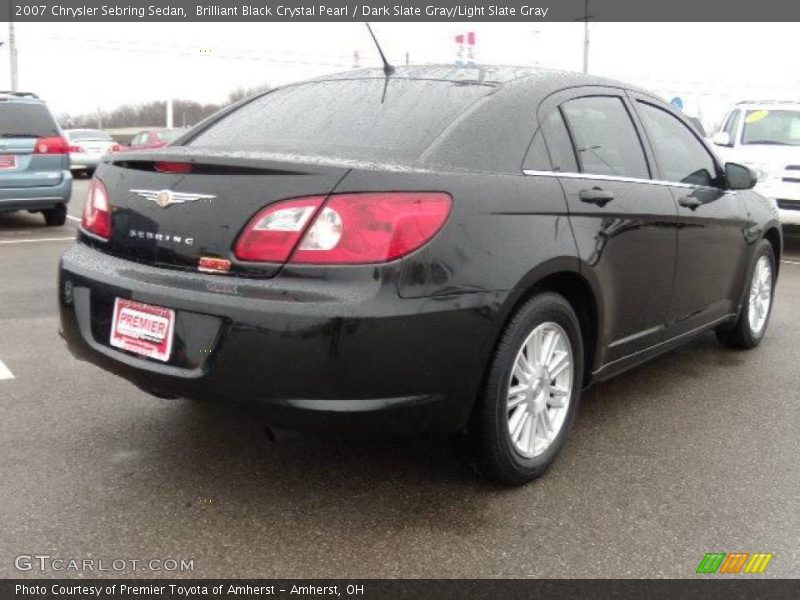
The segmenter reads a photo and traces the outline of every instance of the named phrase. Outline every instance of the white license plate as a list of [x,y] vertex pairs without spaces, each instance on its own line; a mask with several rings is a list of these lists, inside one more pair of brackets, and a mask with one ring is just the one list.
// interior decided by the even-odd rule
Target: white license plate
[[110,342],[112,346],[165,362],[169,360],[173,341],[175,314],[174,310],[120,298],[115,299]]

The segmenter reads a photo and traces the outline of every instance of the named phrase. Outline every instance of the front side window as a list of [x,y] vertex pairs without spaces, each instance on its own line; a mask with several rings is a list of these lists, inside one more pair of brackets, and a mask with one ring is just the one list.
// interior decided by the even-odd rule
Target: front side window
[[650,175],[640,140],[625,106],[620,98],[609,96],[597,96],[574,99],[563,104],[562,109],[572,133],[580,166],[582,172],[591,174],[648,179]]
[[706,186],[713,186],[716,176],[715,163],[710,155],[685,124],[666,111],[644,102],[637,102],[637,108],[652,147],[662,177],[665,181]]
[[790,110],[748,110],[745,115],[742,137],[742,144],[760,144],[796,146],[800,145],[800,111]]

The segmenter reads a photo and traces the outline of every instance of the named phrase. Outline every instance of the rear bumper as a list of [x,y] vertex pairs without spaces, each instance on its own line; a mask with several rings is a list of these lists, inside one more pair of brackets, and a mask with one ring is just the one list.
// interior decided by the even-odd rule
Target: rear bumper
[[79,154],[70,154],[70,167],[72,170],[93,169],[97,168],[102,160],[102,156]]
[[70,201],[72,190],[72,174],[68,171],[63,171],[60,184],[52,186],[13,188],[0,188],[0,211],[21,210],[39,210],[53,207],[58,204],[66,204]]
[[[401,299],[396,291],[396,267],[342,270],[326,281],[281,275],[265,281],[163,270],[111,257],[78,243],[62,257],[59,273],[61,333],[72,353],[157,394],[263,406],[270,421],[283,427],[375,435],[454,430],[466,424],[496,332],[496,314],[504,297],[493,293],[473,293],[434,299]],[[115,296],[176,309],[175,338],[171,360],[163,364],[109,346],[111,305]]]

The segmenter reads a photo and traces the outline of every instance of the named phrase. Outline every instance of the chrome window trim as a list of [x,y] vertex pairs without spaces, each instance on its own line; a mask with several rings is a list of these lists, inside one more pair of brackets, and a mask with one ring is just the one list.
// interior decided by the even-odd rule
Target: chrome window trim
[[585,179],[601,181],[609,181],[635,183],[672,187],[677,187],[691,189],[718,189],[713,187],[677,182],[672,182],[661,180],[637,178],[621,176],[605,175],[585,173],[546,171],[524,169],[522,174],[530,176],[561,177],[575,179]]

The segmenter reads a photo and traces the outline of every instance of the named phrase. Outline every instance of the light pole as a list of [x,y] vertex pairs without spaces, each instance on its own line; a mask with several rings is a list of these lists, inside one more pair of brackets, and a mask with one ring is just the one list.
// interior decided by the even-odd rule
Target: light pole
[[584,24],[583,60],[583,73],[588,73],[589,63],[589,21],[592,17],[589,13],[588,8],[589,4],[589,0],[585,0],[585,6],[584,17],[576,20],[583,20]]
[[[540,30],[532,30],[530,32],[532,43],[532,45],[535,51],[537,45],[536,43],[537,37],[541,34]],[[539,58],[536,52],[534,52],[533,64],[536,66],[539,66],[540,62]]]
[[17,54],[14,21],[9,21],[9,41],[10,63],[11,89],[13,91],[18,91],[18,73]]

